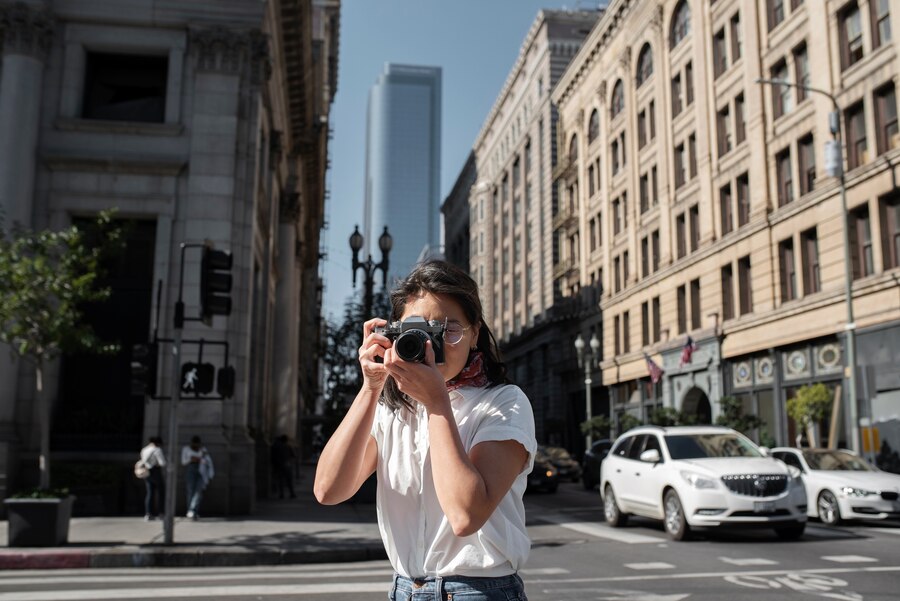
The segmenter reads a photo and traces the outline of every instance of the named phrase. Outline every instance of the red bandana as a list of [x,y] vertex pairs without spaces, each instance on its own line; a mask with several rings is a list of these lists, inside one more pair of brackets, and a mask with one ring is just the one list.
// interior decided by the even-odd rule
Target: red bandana
[[466,386],[477,387],[484,387],[488,385],[489,381],[483,369],[483,357],[482,352],[471,352],[468,363],[456,377],[446,382],[447,391],[452,391],[458,388]]

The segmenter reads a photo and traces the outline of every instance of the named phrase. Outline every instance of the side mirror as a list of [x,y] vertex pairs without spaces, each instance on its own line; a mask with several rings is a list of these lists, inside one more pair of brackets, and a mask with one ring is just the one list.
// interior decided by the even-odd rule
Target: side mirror
[[769,447],[765,446],[760,446],[759,449],[763,456],[770,457],[771,455],[771,450]]
[[659,451],[656,449],[649,449],[642,452],[639,457],[642,462],[654,463],[658,463],[662,460]]

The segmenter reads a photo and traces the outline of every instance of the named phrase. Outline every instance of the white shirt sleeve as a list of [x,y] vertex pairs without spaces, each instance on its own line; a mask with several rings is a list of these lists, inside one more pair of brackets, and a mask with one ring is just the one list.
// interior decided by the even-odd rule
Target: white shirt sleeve
[[520,443],[529,454],[526,470],[530,471],[537,446],[534,422],[533,411],[529,400],[522,390],[513,385],[503,385],[496,393],[493,398],[484,408],[484,414],[477,428],[472,443],[473,447],[481,442],[491,441],[514,440]]

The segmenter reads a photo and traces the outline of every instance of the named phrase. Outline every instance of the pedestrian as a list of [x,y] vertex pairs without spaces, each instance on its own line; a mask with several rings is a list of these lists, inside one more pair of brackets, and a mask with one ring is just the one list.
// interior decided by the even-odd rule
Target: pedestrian
[[144,480],[146,489],[145,498],[145,512],[144,519],[148,521],[155,519],[163,514],[164,510],[165,488],[165,481],[163,469],[166,465],[166,459],[162,448],[163,442],[159,436],[151,436],[147,445],[141,449],[140,458],[144,466],[148,468],[149,474]]
[[203,446],[199,436],[193,436],[189,445],[185,445],[182,449],[181,463],[185,468],[185,475],[187,510],[186,517],[196,521],[199,517],[199,506],[206,488],[214,475],[214,468],[212,459],[207,449]]
[[289,493],[290,498],[296,498],[293,481],[293,475],[294,463],[296,455],[289,443],[288,435],[282,434],[276,438],[271,447],[270,452],[270,461],[279,497],[282,500],[286,489]]
[[[536,449],[533,413],[528,399],[520,389],[510,383],[495,340],[484,320],[477,284],[465,271],[440,260],[421,263],[391,292],[392,320],[404,321],[413,316],[441,322],[443,334],[424,332],[424,358],[420,361],[401,360],[391,338],[376,329],[388,324],[383,318],[366,320],[359,355],[364,384],[342,421],[322,451],[317,467],[314,491],[319,503],[334,504],[350,499],[373,472],[377,474],[377,516],[385,547],[395,572],[390,599],[408,598],[413,591],[429,598],[464,597],[468,600],[527,599],[519,573],[531,548],[525,525],[523,496]],[[443,347],[444,363],[435,361],[435,346]]]

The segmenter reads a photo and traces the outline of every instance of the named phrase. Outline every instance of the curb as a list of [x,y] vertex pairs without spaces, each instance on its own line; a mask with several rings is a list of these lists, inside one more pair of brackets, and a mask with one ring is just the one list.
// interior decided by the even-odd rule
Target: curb
[[146,547],[133,547],[98,549],[0,551],[0,570],[110,568],[159,567],[228,567],[350,562],[387,559],[383,545],[357,546],[343,548],[324,547],[299,549],[232,547],[193,546],[177,549]]

